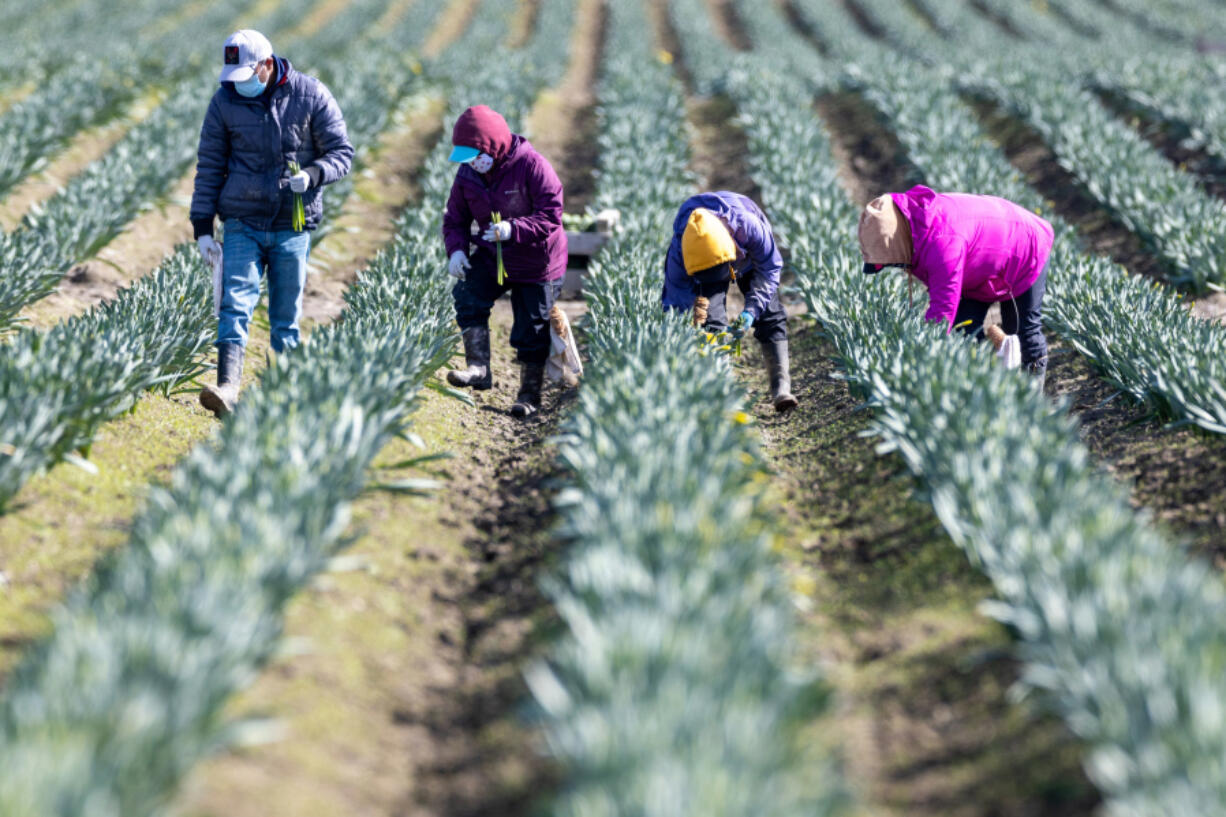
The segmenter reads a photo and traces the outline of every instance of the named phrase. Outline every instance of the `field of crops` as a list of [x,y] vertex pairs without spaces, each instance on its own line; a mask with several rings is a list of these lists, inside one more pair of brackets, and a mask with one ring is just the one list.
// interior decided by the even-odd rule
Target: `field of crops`
[[[0,817],[420,815],[1024,817],[1226,815],[1226,5],[1216,0],[733,0],[5,0],[0,22]],[[219,423],[195,399],[215,368],[211,276],[193,245],[188,213],[200,129],[228,34],[242,27],[264,31],[278,53],[332,89],[357,152],[351,175],[327,189],[303,306],[305,344],[273,355],[266,308],[256,310],[240,407]],[[494,389],[459,394],[442,377],[461,357],[440,223],[456,167],[447,161],[455,117],[477,103],[496,108],[552,162],[565,187],[568,227],[584,230],[600,211],[619,211],[617,230],[582,268],[582,292],[566,302],[587,368],[578,388],[549,387],[540,414],[517,421],[508,301],[492,314]],[[1055,227],[1043,319],[1052,352],[1045,390],[1000,365],[990,348],[924,323],[927,293],[897,276],[861,276],[856,221],[867,200],[914,185],[1007,197]],[[721,351],[685,316],[660,310],[662,262],[678,206],[701,190],[737,190],[763,207],[782,249],[797,409],[776,414],[756,343]]]

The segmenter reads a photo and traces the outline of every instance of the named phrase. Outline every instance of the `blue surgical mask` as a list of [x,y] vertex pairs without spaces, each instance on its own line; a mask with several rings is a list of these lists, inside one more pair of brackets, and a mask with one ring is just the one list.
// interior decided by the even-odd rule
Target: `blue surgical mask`
[[258,96],[263,93],[266,88],[268,82],[259,81],[258,74],[254,74],[249,79],[239,82],[234,82],[235,90],[244,97],[253,98]]

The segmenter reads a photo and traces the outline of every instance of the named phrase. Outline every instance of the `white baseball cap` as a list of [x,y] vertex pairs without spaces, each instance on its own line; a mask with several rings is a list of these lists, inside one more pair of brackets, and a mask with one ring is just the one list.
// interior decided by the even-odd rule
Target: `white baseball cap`
[[256,66],[273,55],[273,49],[268,39],[258,31],[247,29],[234,32],[225,42],[223,53],[223,67],[219,77],[219,82],[241,82],[250,78],[255,72]]

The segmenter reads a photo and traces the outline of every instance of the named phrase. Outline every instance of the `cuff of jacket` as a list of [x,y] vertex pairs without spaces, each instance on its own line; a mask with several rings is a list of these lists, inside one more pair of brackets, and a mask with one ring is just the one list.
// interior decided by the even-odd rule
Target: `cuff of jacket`
[[210,217],[206,219],[192,219],[191,222],[193,226],[194,238],[198,239],[203,236],[212,236],[214,233],[214,219]]
[[317,166],[312,165],[303,169],[311,176],[311,187],[319,187],[322,182],[322,169]]

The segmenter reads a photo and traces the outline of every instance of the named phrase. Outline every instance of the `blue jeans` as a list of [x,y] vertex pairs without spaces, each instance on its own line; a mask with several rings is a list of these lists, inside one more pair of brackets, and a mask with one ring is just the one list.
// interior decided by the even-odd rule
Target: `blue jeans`
[[310,245],[310,232],[278,231],[269,232],[256,230],[236,219],[225,221],[223,261],[223,288],[220,311],[217,344],[231,343],[246,347],[248,336],[248,325],[260,296],[260,279],[266,270],[269,284],[269,314],[272,348],[278,352],[298,345],[300,339],[299,326]]

